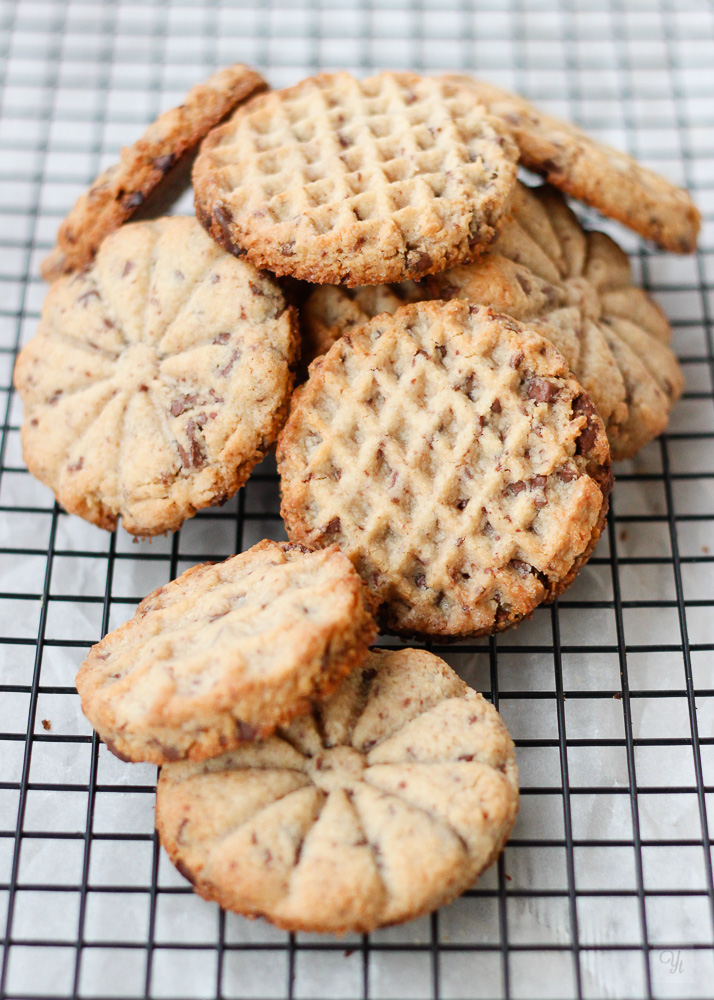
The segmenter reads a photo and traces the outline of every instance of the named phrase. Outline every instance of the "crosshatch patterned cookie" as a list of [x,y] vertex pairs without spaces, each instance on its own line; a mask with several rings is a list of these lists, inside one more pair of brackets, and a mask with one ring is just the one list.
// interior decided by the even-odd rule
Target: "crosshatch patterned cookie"
[[477,261],[428,278],[430,295],[441,298],[458,297],[490,306],[534,327],[558,348],[593,401],[606,426],[613,459],[629,458],[666,428],[672,407],[683,391],[684,378],[669,342],[672,333],[664,313],[642,289],[633,286],[629,259],[611,239],[603,233],[585,231],[559,192],[547,186],[531,189],[519,184],[514,195],[514,215],[489,253]]
[[76,679],[84,713],[114,754],[126,760],[160,763],[182,759],[201,760],[268,734],[308,708],[310,698],[330,692],[344,676],[363,661],[376,632],[369,595],[347,558],[335,547],[312,553],[303,547],[266,540],[223,563],[197,565],[143,600],[133,618],[93,646]]
[[105,240],[92,267],[55,282],[47,297],[37,334],[19,355],[14,380],[24,404],[23,453],[31,473],[50,487],[66,510],[112,531],[120,514],[126,530],[143,537],[176,529],[199,509],[221,502],[235,493],[270,446],[284,420],[293,383],[298,337],[294,310],[287,306],[275,279],[222,251],[192,218],[172,218],[126,225]]
[[370,930],[426,914],[456,897],[499,855],[512,828],[518,808],[518,781],[512,741],[497,711],[438,658],[423,650],[408,649],[397,652],[372,651],[363,667],[352,674],[332,696],[273,737],[201,764],[177,763],[162,768],[157,790],[156,826],[171,860],[202,896],[249,917],[263,916],[284,929],[339,933]]
[[462,75],[449,75],[447,79],[472,89],[475,96],[494,115],[508,123],[520,151],[520,159],[525,167],[546,177],[549,182],[573,197],[583,201],[669,251],[680,253],[694,253],[702,217],[687,192],[639,163],[628,155],[596,140],[573,124],[543,112],[524,98],[483,81]]
[[91,261],[103,239],[139,210],[158,186],[163,186],[183,157],[195,149],[203,137],[240,103],[253,94],[266,88],[267,84],[258,73],[244,65],[237,64],[220,71],[188,92],[183,104],[166,112],[153,122],[134,145],[123,149],[120,161],[100,174],[86,193],[82,194],[59,229],[56,247],[43,263],[42,274],[46,281],[53,281],[61,275],[85,266]]
[[387,73],[362,81],[343,73],[318,75],[288,89],[257,96],[205,139],[193,170],[197,216],[215,239],[232,252],[244,252],[255,265],[308,281],[357,285],[416,278],[472,257],[491,242],[508,212],[509,196],[516,178],[516,149],[504,124],[488,115],[469,90],[461,85],[408,73]]
[[283,516],[290,539],[317,547],[336,543],[348,554],[381,605],[381,622],[391,631],[456,637],[491,633],[510,626],[562,591],[588,558],[604,525],[611,485],[610,458],[604,427],[590,400],[553,346],[524,326],[491,310],[455,301],[417,303],[380,316],[338,342],[311,366],[309,380],[294,394],[290,416],[277,442]]

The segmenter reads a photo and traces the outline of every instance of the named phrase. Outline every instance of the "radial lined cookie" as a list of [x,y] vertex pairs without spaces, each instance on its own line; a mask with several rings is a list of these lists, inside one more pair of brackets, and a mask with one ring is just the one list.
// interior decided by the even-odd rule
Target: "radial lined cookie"
[[546,185],[532,190],[518,183],[513,200],[513,216],[490,251],[479,260],[430,277],[427,282],[430,295],[445,299],[457,296],[474,303],[487,305],[529,324],[554,343],[592,399],[605,424],[613,458],[623,459],[631,456],[666,428],[672,408],[684,388],[683,374],[669,344],[671,330],[664,314],[642,289],[633,286],[628,257],[603,233],[585,231],[561,194]]
[[166,112],[151,124],[135,144],[122,150],[120,161],[100,174],[86,193],[82,194],[58,231],[57,246],[42,264],[42,274],[46,281],[53,281],[61,275],[85,266],[91,261],[103,239],[120,226],[136,212],[186,155],[191,153],[210,130],[225,118],[239,103],[267,86],[261,76],[247,66],[237,64],[220,71],[188,92],[183,104]]
[[265,541],[223,563],[197,565],[143,600],[133,618],[93,646],[76,679],[84,713],[113,752],[122,759],[160,763],[182,759],[203,760],[246,741],[261,738],[307,709],[308,699],[331,691],[344,676],[363,661],[376,630],[366,590],[348,560],[334,547],[315,553],[300,546]]
[[379,926],[402,922],[433,910],[460,894],[499,855],[514,823],[518,806],[517,773],[512,742],[497,710],[463,682],[442,660],[423,650],[408,649],[397,652],[371,651],[362,669],[355,671],[332,696],[270,739],[201,764],[177,763],[162,768],[157,790],[156,824],[162,843],[175,865],[203,896],[249,917],[263,916],[284,929],[325,932],[370,931]]
[[297,323],[274,278],[222,251],[192,218],[176,217],[124,226],[104,242],[93,266],[55,283],[48,292],[37,334],[21,352],[15,370],[15,383],[24,404],[23,453],[31,473],[53,489],[64,509],[112,531],[120,514],[124,528],[137,535],[150,535],[177,529],[187,517],[234,494],[266,452],[285,418],[297,352]]
[[572,377],[563,358],[547,341],[508,317],[457,300],[403,306],[392,316],[382,315],[336,343],[326,355],[312,363],[309,381],[294,395],[290,416],[277,442],[283,514],[290,539],[317,547],[337,543],[351,559],[381,604],[381,621],[391,631],[456,637],[489,633],[508,627],[563,590],[592,551],[604,524],[611,482],[609,451],[603,425],[586,393]]
[[289,89],[257,96],[205,139],[193,171],[197,215],[210,234],[227,249],[247,255],[256,265],[309,281],[359,285],[416,278],[472,257],[492,241],[506,215],[516,172],[516,150],[505,125],[487,115],[470,90],[453,83],[407,73],[385,73],[361,82],[344,73],[312,77]]
[[549,182],[573,197],[583,201],[669,251],[680,253],[694,253],[702,217],[687,192],[640,164],[630,156],[598,141],[571,123],[545,113],[523,98],[484,81],[461,75],[449,75],[447,79],[468,87],[493,115],[503,118],[509,125],[520,151],[520,161],[529,169],[546,177]]

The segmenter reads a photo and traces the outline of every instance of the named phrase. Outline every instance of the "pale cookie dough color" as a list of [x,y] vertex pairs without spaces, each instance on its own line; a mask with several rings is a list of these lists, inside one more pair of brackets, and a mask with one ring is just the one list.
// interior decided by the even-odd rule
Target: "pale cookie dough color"
[[516,175],[517,152],[506,125],[488,115],[468,88],[446,81],[404,73],[387,73],[362,81],[343,73],[318,75],[288,89],[257,96],[205,139],[193,170],[197,217],[221,245],[276,273],[321,283],[370,284],[416,278],[472,257],[490,243],[505,220]]
[[585,231],[559,191],[547,186],[531,189],[519,184],[513,197],[514,214],[489,253],[477,260],[430,277],[427,282],[432,297],[447,299],[457,297],[494,308],[534,327],[558,348],[591,398],[605,424],[613,459],[629,458],[666,428],[673,405],[684,390],[684,376],[669,343],[672,331],[663,312],[643,290],[633,285],[628,257],[605,233]]
[[144,599],[133,618],[93,646],[76,679],[84,713],[114,754],[125,760],[161,763],[183,759],[200,760],[269,734],[307,708],[311,698],[331,691],[344,676],[362,663],[376,631],[366,590],[346,557],[336,547],[313,553],[300,546],[265,541],[223,563],[197,565]]
[[261,76],[247,66],[237,64],[220,71],[188,92],[183,104],[166,112],[151,124],[135,144],[122,150],[120,161],[99,175],[87,192],[82,194],[58,231],[57,246],[42,264],[42,276],[48,281],[87,265],[92,259],[103,239],[126,221],[145,204],[150,195],[167,181],[168,177],[184,156],[191,153],[208,132],[228,115],[239,103],[267,86]]
[[331,697],[268,740],[234,751],[202,764],[178,763],[162,768],[157,790],[156,823],[160,838],[172,861],[201,895],[248,917],[263,916],[284,929],[335,933],[368,932],[380,926],[403,922],[434,910],[463,892],[500,853],[515,821],[518,805],[518,782],[512,742],[498,712],[437,657],[423,650],[408,649],[397,652],[374,651]]
[[520,160],[525,167],[546,177],[549,182],[573,197],[583,201],[669,251],[680,253],[694,253],[702,217],[687,192],[639,163],[628,155],[596,140],[573,124],[545,113],[520,96],[469,76],[451,75],[445,78],[471,88],[475,96],[494,115],[502,118],[510,127],[520,151]]
[[604,427],[590,400],[554,346],[524,326],[491,310],[457,301],[416,303],[377,317],[337,343],[311,366],[309,381],[292,397],[291,414],[277,442],[283,515],[290,538],[315,547],[336,543],[351,559],[381,605],[380,620],[387,629],[400,633],[459,637],[491,633],[510,626],[562,591],[589,556],[604,525],[611,485],[610,458]]
[[176,529],[196,511],[233,496],[271,445],[286,415],[298,347],[297,320],[272,277],[222,251],[192,218],[175,217],[124,226],[104,242],[92,267],[52,284],[37,333],[20,354],[15,371],[15,384],[24,403],[23,453],[31,473],[50,487],[66,510],[112,531],[120,514],[125,529],[142,537]]

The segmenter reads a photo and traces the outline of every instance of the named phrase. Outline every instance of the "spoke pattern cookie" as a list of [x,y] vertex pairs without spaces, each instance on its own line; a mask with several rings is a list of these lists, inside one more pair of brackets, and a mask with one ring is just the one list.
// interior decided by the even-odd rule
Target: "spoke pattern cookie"
[[113,752],[124,760],[164,763],[181,759],[201,760],[269,734],[307,708],[311,698],[331,691],[351,670],[361,664],[376,633],[369,596],[347,558],[335,547],[312,553],[300,546],[265,541],[223,563],[197,565],[144,599],[133,618],[93,646],[76,679],[84,713]]
[[111,531],[120,515],[127,531],[146,536],[177,529],[187,517],[234,494],[270,447],[286,415],[298,347],[297,321],[274,279],[221,250],[192,218],[176,217],[124,226],[104,242],[92,267],[52,284],[37,333],[20,354],[14,381],[24,404],[23,453],[31,473],[51,488],[65,509]]
[[42,276],[49,282],[56,280],[59,276],[85,266],[91,261],[103,239],[120,226],[142,207],[157,187],[163,186],[182,158],[193,151],[208,132],[225,118],[235,107],[254,93],[266,89],[267,85],[260,75],[245,65],[237,64],[220,71],[188,92],[183,104],[166,112],[153,122],[134,145],[123,149],[120,161],[100,174],[86,193],[82,194],[58,231],[57,246],[42,264]]
[[456,83],[405,73],[387,73],[362,81],[343,73],[318,75],[288,89],[257,96],[205,139],[193,170],[197,217],[221,245],[276,273],[310,281],[354,286],[417,278],[472,257],[491,242],[508,213],[509,196],[515,182],[517,152],[504,123],[488,115],[469,90]]
[[493,115],[503,118],[509,125],[520,151],[520,159],[525,167],[546,177],[549,182],[573,197],[583,201],[669,251],[680,253],[694,253],[701,224],[701,215],[687,192],[639,163],[628,155],[596,140],[573,124],[541,111],[524,98],[483,81],[461,75],[450,75],[446,78],[469,88]]
[[383,312],[393,313],[402,305],[422,300],[428,297],[426,290],[420,283],[409,281],[387,285],[361,286],[350,289],[334,285],[319,285],[299,308],[299,315],[302,338],[301,362],[306,365],[319,356],[327,352],[336,340]]
[[514,197],[514,215],[489,253],[477,261],[428,278],[430,295],[441,298],[459,297],[494,308],[534,327],[556,345],[593,401],[606,426],[613,459],[629,458],[666,428],[672,408],[685,386],[682,372],[669,344],[671,330],[664,314],[642,289],[633,286],[628,257],[603,233],[585,231],[559,192],[547,186],[531,189],[519,184]]
[[200,764],[178,763],[162,768],[157,790],[156,826],[171,860],[202,896],[249,917],[263,916],[284,929],[325,932],[369,931],[428,913],[459,895],[499,855],[512,828],[518,808],[517,773],[512,742],[498,712],[438,658],[423,650],[406,649],[398,652],[372,651],[363,668],[352,674],[330,698],[272,738]]
[[381,622],[394,632],[458,637],[491,633],[510,626],[562,591],[588,558],[604,525],[611,483],[609,450],[603,425],[586,393],[571,375],[564,360],[550,343],[515,321],[459,300],[404,305],[393,316],[381,315],[337,343],[311,366],[310,379],[294,396],[289,418],[277,442],[283,516],[290,539],[317,547],[337,543],[351,559],[382,606]]

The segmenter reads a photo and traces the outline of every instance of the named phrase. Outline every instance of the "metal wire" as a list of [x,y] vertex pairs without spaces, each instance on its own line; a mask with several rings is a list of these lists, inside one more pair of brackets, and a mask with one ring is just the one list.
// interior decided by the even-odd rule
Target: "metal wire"
[[[714,791],[714,339],[714,102],[714,10],[709,0],[482,0],[417,0],[238,3],[3,0],[0,4],[0,372],[3,393],[0,456],[0,864],[1,1000],[47,997],[416,997],[697,997],[714,995],[714,899],[710,820]],[[599,219],[629,250],[636,273],[669,310],[688,387],[667,435],[620,468],[605,538],[570,592],[515,631],[493,639],[434,648],[499,707],[516,737],[523,785],[522,813],[504,857],[463,899],[427,920],[341,941],[255,926],[198,900],[161,854],[152,824],[155,769],[116,763],[82,719],[72,680],[86,648],[126,617],[145,593],[198,561],[224,558],[265,536],[282,538],[274,465],[269,458],[235,499],[223,509],[201,513],[172,538],[136,544],[68,517],[24,470],[18,442],[20,411],[10,383],[14,354],[36,327],[43,293],[37,266],[75,194],[153,117],[214,67],[238,60],[254,63],[278,86],[324,68],[471,69],[516,88],[659,166],[692,189],[706,216],[701,250],[688,261],[662,255]]]

